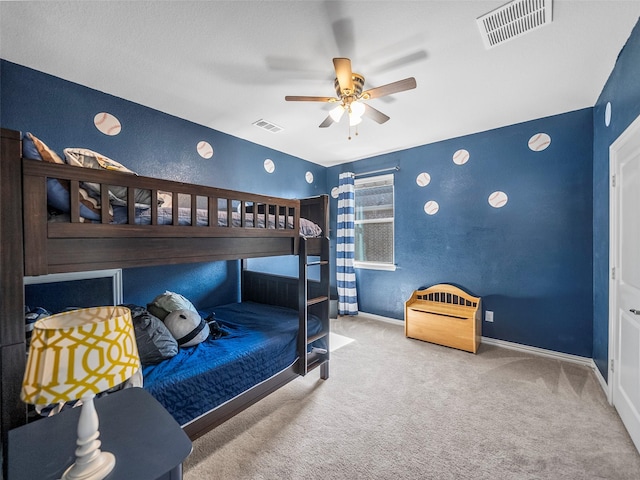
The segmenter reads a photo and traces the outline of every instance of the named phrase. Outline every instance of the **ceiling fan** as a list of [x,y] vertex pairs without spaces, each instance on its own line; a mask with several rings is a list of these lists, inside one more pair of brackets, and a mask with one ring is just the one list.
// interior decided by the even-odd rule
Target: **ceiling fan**
[[338,104],[329,114],[325,120],[318,127],[326,128],[335,122],[339,122],[345,112],[348,113],[350,127],[358,125],[364,115],[380,124],[384,123],[391,118],[363,101],[388,95],[416,88],[417,84],[415,78],[411,77],[364,91],[363,90],[365,78],[360,74],[352,72],[351,62],[350,58],[334,58],[333,62],[336,75],[334,82],[337,97],[295,96],[285,96],[285,101],[308,101],[334,103]]

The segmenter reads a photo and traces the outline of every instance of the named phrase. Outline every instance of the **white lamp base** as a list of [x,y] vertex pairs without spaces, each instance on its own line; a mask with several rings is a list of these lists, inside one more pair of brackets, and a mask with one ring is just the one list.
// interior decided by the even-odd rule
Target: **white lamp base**
[[77,429],[78,435],[76,454],[76,462],[67,469],[62,476],[62,480],[103,480],[113,469],[116,462],[115,456],[108,452],[102,452],[99,448],[101,444],[98,429],[99,423],[93,400],[93,394],[82,399],[82,406]]
[[115,456],[108,452],[101,452],[91,463],[90,470],[83,468],[79,468],[77,463],[75,463],[66,470],[60,480],[102,480],[112,471],[115,465]]

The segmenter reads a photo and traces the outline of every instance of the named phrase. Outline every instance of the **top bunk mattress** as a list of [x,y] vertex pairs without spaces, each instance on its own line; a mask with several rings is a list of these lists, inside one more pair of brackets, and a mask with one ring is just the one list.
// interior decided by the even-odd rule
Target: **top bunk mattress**
[[[292,216],[268,214],[270,215],[246,213],[244,217],[237,210],[232,212],[230,226],[228,220],[229,216],[227,211],[218,210],[217,215],[217,227],[236,227],[267,229],[294,229],[294,220]],[[301,217],[299,224],[299,234],[306,238],[318,238],[323,236],[323,230],[319,225],[307,219]],[[49,222],[70,223],[70,218],[67,207],[55,208],[64,205],[57,201],[52,205],[51,196],[48,196],[49,206],[54,208],[49,214]],[[174,225],[174,208],[161,206],[157,208],[157,225]],[[152,225],[151,207],[145,208],[135,207],[135,225]],[[190,207],[178,207],[177,226],[193,226],[193,215]],[[112,206],[113,215],[111,224],[128,224],[128,210],[126,206]],[[196,211],[195,226],[209,226],[209,217],[210,213],[208,209],[198,208]],[[99,217],[83,217],[83,221],[89,221],[99,223]]]
[[[200,312],[204,319],[212,314],[226,335],[215,340],[211,337],[194,347],[180,349],[177,355],[156,365],[143,367],[144,387],[162,404],[182,426],[292,365],[297,359],[297,339],[299,320],[297,311],[287,308],[250,302],[243,302],[215,307]],[[321,332],[321,321],[311,314],[308,323],[308,334],[313,335]]]

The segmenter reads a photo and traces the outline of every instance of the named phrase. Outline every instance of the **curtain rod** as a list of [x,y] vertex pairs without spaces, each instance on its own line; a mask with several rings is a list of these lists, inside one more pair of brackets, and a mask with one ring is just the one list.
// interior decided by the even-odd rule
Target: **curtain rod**
[[393,166],[395,167],[391,167],[367,172],[357,173],[354,174],[355,177],[380,173],[392,171],[399,171],[401,167],[397,166]]

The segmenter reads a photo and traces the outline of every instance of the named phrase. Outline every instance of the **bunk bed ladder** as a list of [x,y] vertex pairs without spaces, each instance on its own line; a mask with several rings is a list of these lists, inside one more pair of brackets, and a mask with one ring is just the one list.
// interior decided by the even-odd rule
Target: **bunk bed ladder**
[[[330,330],[329,317],[329,239],[325,237],[320,239],[321,247],[319,261],[309,261],[307,239],[301,236],[299,246],[299,318],[300,326],[298,340],[298,348],[300,359],[300,376],[317,367],[321,367],[320,378],[327,379],[329,375],[328,367],[329,353],[329,334]],[[318,334],[308,336],[308,317],[311,312],[321,318],[322,328]],[[320,281],[310,281],[308,277],[308,268],[320,266]],[[325,340],[322,348],[316,347],[311,347],[311,344],[321,339]]]

